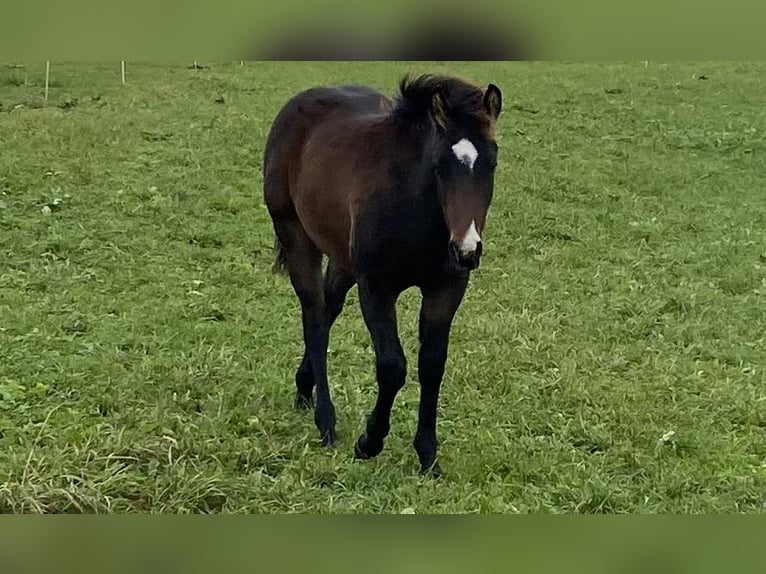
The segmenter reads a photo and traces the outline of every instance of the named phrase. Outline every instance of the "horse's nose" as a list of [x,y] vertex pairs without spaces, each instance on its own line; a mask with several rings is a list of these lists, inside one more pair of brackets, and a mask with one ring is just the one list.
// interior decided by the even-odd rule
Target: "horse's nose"
[[482,254],[482,242],[478,241],[473,249],[469,250],[462,249],[454,242],[450,242],[450,251],[454,261],[460,267],[471,270],[478,268],[480,262],[480,258]]

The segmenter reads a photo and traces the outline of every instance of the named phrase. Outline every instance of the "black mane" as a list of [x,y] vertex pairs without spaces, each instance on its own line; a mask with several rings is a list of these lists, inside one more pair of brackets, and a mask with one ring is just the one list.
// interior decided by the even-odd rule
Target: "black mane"
[[427,118],[434,93],[440,90],[446,104],[446,114],[450,121],[463,125],[470,124],[481,129],[486,129],[489,125],[489,120],[485,112],[483,104],[483,91],[478,87],[457,78],[425,74],[415,77],[406,74],[400,81],[399,88],[400,95],[396,100],[395,114],[408,121],[417,121]]

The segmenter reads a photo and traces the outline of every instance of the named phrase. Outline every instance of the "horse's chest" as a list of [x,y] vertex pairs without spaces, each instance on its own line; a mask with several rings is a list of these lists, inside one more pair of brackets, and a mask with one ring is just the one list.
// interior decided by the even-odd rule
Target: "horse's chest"
[[420,273],[432,267],[438,267],[447,253],[448,236],[443,220],[410,206],[410,209],[382,209],[366,214],[355,222],[352,243],[352,256],[355,266],[364,270],[388,273]]

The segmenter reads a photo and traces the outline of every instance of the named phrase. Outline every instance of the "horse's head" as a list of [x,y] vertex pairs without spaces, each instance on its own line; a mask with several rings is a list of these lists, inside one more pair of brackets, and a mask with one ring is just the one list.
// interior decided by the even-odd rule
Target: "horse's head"
[[489,207],[493,196],[494,176],[498,153],[498,147],[494,139],[495,125],[502,108],[502,96],[499,88],[492,83],[484,90],[456,80],[434,85],[429,104],[429,109],[435,137],[432,141],[432,167],[436,182],[436,186],[449,234],[449,253],[458,266],[470,270],[478,268],[482,251],[482,236]]

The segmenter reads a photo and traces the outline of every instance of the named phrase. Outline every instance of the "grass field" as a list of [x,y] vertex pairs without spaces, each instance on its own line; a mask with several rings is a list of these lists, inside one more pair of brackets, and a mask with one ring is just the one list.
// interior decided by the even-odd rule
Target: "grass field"
[[[120,84],[119,63],[66,65],[53,62],[48,107],[42,107],[44,64],[0,68],[0,512],[763,512],[766,507],[766,159],[765,64],[725,63],[660,64],[493,63],[489,64],[216,64],[207,69],[127,63],[127,85]],[[482,262],[456,319],[440,408],[442,481],[420,478],[412,443],[418,395],[415,373],[417,292],[406,292],[399,304],[402,341],[409,360],[410,380],[396,402],[387,447],[376,461],[354,462],[351,448],[374,401],[373,356],[354,290],[330,338],[329,375],[339,420],[340,445],[334,452],[320,449],[312,416],[292,410],[294,372],[302,351],[299,307],[287,280],[272,275],[272,228],[261,198],[260,166],[265,135],[278,108],[295,91],[319,83],[368,83],[391,93],[405,71],[447,71],[502,87],[506,106],[499,126],[500,164]]]

